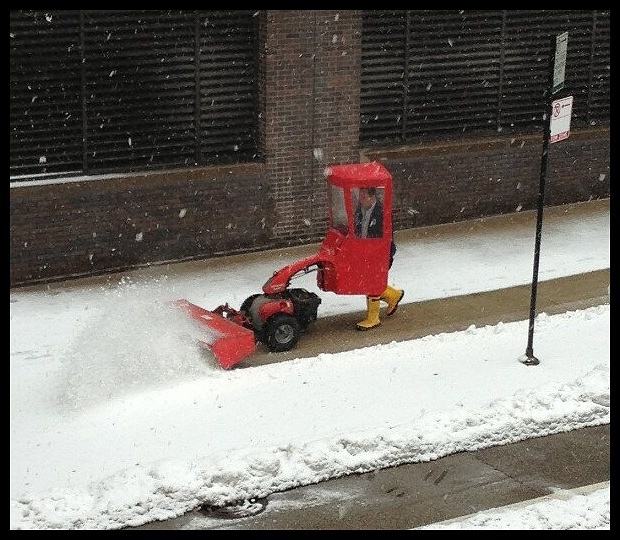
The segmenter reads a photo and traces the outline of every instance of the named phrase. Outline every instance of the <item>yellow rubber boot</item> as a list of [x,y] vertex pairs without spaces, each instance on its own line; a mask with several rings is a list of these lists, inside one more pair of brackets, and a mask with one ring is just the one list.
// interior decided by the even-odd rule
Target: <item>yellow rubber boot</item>
[[399,302],[401,301],[404,295],[404,290],[394,289],[388,285],[386,289],[380,298],[386,302],[387,302],[388,306],[386,313],[387,316],[394,314],[398,307]]
[[358,330],[368,330],[375,327],[379,326],[380,324],[379,314],[380,310],[380,297],[373,297],[367,296],[367,317],[356,325]]

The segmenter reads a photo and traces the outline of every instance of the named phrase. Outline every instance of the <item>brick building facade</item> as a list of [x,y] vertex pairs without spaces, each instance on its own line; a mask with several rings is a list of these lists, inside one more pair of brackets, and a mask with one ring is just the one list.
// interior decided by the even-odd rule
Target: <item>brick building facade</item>
[[[362,15],[358,10],[283,10],[258,12],[258,129],[261,160],[244,163],[77,177],[48,181],[12,182],[10,193],[10,278],[13,285],[101,273],[162,262],[208,257],[320,241],[326,228],[326,194],[323,173],[326,164],[381,159],[393,174],[395,184],[394,219],[397,230],[535,208],[537,195],[542,137],[539,129],[510,134],[447,136],[433,141],[366,147],[360,143],[360,91]],[[573,129],[569,140],[551,146],[547,206],[609,197],[609,127],[604,124]]]

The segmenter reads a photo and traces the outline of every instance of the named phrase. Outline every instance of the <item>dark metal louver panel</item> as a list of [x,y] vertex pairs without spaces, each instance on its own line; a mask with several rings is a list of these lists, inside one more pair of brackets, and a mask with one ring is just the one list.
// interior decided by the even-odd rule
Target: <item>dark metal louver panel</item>
[[408,71],[409,75],[409,101],[406,136],[426,133],[494,127],[497,120],[497,99],[500,69],[502,16],[500,11],[433,11],[421,13],[411,12]]
[[200,18],[200,110],[201,152],[206,162],[233,162],[241,160],[251,160],[256,157],[258,131],[258,103],[255,88],[257,68],[257,21],[253,11],[216,11],[203,13]]
[[547,84],[550,37],[565,31],[570,32],[566,72],[566,91],[574,95],[573,126],[586,125],[588,121],[608,120],[609,113],[609,12],[586,10],[481,10],[402,10],[398,11],[369,11],[364,13],[362,23],[362,56],[360,141],[372,144],[416,140],[420,137],[469,131],[484,132],[539,128],[542,123],[544,93]]
[[82,127],[80,81],[79,13],[75,11],[10,11],[10,173],[14,176],[81,170],[82,166]]
[[84,18],[87,130],[87,164],[90,171],[118,168],[145,168],[164,165],[195,165],[194,94],[194,27],[191,13],[140,11],[85,11]]
[[247,161],[257,158],[257,11],[94,10],[90,11],[11,11],[11,177],[24,179],[35,174],[118,171]]
[[596,14],[595,27],[595,37],[593,49],[592,84],[592,91],[590,104],[591,114],[591,118],[593,122],[609,119],[610,109],[610,10],[605,11],[598,11]]
[[525,10],[507,11],[506,17],[504,78],[500,124],[508,128],[517,126],[540,127],[542,123],[545,90],[548,85],[548,61],[551,50],[550,37],[565,31],[569,32],[568,48],[566,66],[566,89],[574,95],[573,114],[573,126],[587,118],[587,103],[592,21],[593,11]]
[[362,134],[372,134],[373,138],[384,140],[396,140],[400,138],[403,120],[406,49],[406,13],[402,11],[373,11],[364,13],[362,22],[363,28],[361,44],[363,60],[361,70],[361,95],[360,100]]

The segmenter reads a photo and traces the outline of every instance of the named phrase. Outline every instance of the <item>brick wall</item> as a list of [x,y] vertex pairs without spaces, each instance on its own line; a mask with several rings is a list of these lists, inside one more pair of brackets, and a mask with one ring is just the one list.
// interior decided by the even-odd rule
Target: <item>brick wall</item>
[[[306,243],[321,240],[326,226],[326,188],[323,173],[326,164],[381,159],[395,176],[394,219],[396,229],[450,222],[536,207],[542,138],[540,134],[450,140],[381,150],[359,148],[360,12],[353,10],[284,10],[259,12],[259,136],[263,163],[152,173],[61,184],[12,188],[10,192],[11,285],[85,274],[99,273],[152,263]],[[568,140],[551,146],[546,205],[555,205],[609,196],[609,128],[574,130]]]
[[[466,139],[423,145],[408,146],[387,150],[362,150],[362,159],[382,161],[394,175],[394,222],[397,229],[451,222],[535,208],[538,196],[542,142],[542,133],[498,138]],[[609,197],[610,140],[608,127],[572,131],[569,140],[550,145],[545,205],[556,205]]]
[[265,137],[266,163],[272,186],[276,212],[276,225],[273,232],[275,241],[281,245],[305,243],[321,238],[326,226],[326,188],[323,171],[327,164],[356,161],[358,157],[360,44],[361,17],[358,11],[317,10],[313,11],[287,10],[267,13],[264,17],[264,84],[266,115]]
[[205,257],[236,250],[249,250],[270,245],[273,211],[262,164],[232,167],[216,167],[186,171],[159,173],[49,185],[13,188],[10,194],[11,265],[10,272],[11,284],[17,284],[72,275],[93,274],[163,261]]

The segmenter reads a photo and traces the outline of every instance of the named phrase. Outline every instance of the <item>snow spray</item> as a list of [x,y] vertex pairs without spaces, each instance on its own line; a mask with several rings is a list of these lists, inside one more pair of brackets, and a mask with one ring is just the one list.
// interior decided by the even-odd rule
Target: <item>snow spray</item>
[[126,395],[171,385],[205,376],[216,376],[220,371],[211,353],[197,343],[204,333],[178,308],[170,304],[173,298],[163,299],[161,284],[156,282],[138,285],[122,280],[116,289],[105,291],[103,299],[96,307],[96,312],[69,346],[67,353],[62,359],[64,375],[61,401],[72,408],[93,405]]

